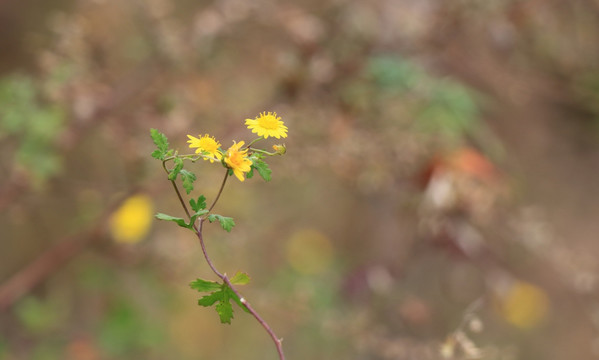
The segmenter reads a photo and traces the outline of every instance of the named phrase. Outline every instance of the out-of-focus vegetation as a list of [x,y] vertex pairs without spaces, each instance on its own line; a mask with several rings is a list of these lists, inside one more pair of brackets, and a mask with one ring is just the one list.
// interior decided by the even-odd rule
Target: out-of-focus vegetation
[[[218,212],[234,217],[237,225],[228,237],[214,224],[206,228],[207,243],[219,268],[232,274],[241,269],[252,275],[252,282],[241,290],[282,338],[288,359],[590,359],[599,355],[598,263],[599,165],[599,5],[592,1],[530,1],[348,0],[281,2],[264,0],[166,1],[70,0],[53,9],[46,1],[0,4],[0,43],[0,317],[0,359],[276,359],[270,340],[252,318],[237,311],[234,324],[215,327],[217,314],[197,306],[197,294],[187,285],[194,279],[211,277],[196,240],[185,231],[146,218],[153,208],[177,215],[178,205],[161,170],[150,156],[154,146],[147,132],[154,127],[168,135],[172,147],[187,148],[186,134],[234,138],[244,130],[243,120],[263,111],[277,111],[290,129],[286,161],[272,160],[273,179],[267,186],[257,181],[232,184],[218,204]],[[222,173],[197,163],[205,184],[218,184]],[[130,199],[145,199],[134,216],[119,206]],[[131,230],[118,219],[141,217]],[[201,188],[209,197],[219,189]]]

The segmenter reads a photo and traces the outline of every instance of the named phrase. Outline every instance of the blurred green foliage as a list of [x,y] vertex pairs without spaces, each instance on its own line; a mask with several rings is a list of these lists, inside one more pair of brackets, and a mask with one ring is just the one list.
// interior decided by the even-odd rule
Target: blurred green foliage
[[57,152],[57,141],[65,123],[65,114],[62,108],[54,104],[44,103],[38,84],[33,78],[23,75],[11,75],[0,80],[0,140],[9,140],[15,144],[14,154],[15,158],[14,163],[31,173],[37,181],[41,181],[57,173],[61,167],[61,161],[60,156]]
[[449,78],[433,76],[410,60],[391,56],[376,56],[369,59],[367,70],[368,74],[379,88],[388,96],[399,96],[398,101],[405,101],[406,97],[414,99],[416,106],[414,110],[416,128],[425,131],[439,134],[450,140],[460,140],[478,125],[479,109],[475,98],[471,89],[457,81]]
[[59,327],[61,322],[65,320],[64,311],[60,307],[60,302],[48,300],[47,301],[43,301],[31,296],[20,301],[17,305],[16,310],[16,314],[21,324],[30,332],[41,335],[47,334],[55,330]]
[[157,351],[164,344],[165,334],[159,323],[150,319],[141,309],[128,299],[124,299],[111,305],[99,325],[98,334],[98,340],[101,347],[110,357],[132,357]]

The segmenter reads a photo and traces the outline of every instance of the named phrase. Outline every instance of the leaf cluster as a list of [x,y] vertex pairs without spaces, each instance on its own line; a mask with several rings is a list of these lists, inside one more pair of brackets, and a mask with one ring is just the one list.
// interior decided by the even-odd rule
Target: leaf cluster
[[[194,212],[188,222],[183,218],[171,216],[166,214],[160,213],[155,215],[157,219],[174,222],[181,227],[192,230],[197,219],[209,213],[207,206],[205,195],[201,195],[196,199],[190,199],[189,202],[191,208]],[[234,221],[231,217],[227,217],[217,214],[210,214],[206,217],[211,223],[216,220],[220,223],[221,227],[229,233],[235,225]]]
[[162,133],[155,129],[151,129],[150,134],[153,141],[157,148],[151,154],[151,156],[166,163],[167,161],[172,159],[174,165],[172,169],[168,169],[169,174],[168,179],[172,181],[176,180],[179,175],[181,179],[183,187],[189,195],[194,188],[193,183],[197,178],[195,174],[189,171],[184,169],[184,165],[183,158],[177,156],[177,152],[172,149],[169,149],[169,143],[167,137]]
[[[230,324],[233,317],[233,308],[231,303],[231,299],[242,309],[247,312],[249,311],[240,298],[226,282],[220,283],[201,279],[197,279],[190,283],[190,287],[200,292],[209,292],[210,294],[204,296],[197,301],[200,306],[209,307],[216,304],[215,309],[219,316],[221,323],[226,323]],[[250,282],[250,278],[246,273],[238,272],[235,276],[228,280],[231,285],[244,285]]]

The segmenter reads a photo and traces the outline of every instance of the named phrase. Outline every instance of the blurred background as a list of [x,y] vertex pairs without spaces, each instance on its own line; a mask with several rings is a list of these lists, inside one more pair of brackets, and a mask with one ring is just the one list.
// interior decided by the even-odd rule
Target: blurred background
[[[206,1],[33,0],[0,2],[0,360],[197,359],[276,359],[275,346],[257,322],[237,307],[232,325],[220,325],[215,309],[196,306],[200,295],[187,285],[198,277],[216,280],[203,259],[196,237],[173,224],[153,220],[155,211],[184,216],[160,163],[151,157],[150,127],[167,134],[172,147],[185,151],[187,135],[212,134],[224,145],[253,138],[242,123],[264,111],[277,111],[289,128],[286,156],[271,158],[272,181],[231,179],[215,211],[235,218],[237,225],[229,235],[213,223],[204,234],[215,264],[223,272],[246,271],[253,281],[239,289],[282,338],[287,359],[589,359],[599,357],[599,288],[599,1],[438,0]],[[201,162],[193,166],[199,178],[193,195],[214,198],[223,172],[220,167]]]

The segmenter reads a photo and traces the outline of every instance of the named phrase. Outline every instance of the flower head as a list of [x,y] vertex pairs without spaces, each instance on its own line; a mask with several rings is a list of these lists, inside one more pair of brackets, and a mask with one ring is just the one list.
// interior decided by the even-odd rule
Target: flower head
[[282,137],[285,138],[287,137],[287,132],[288,128],[284,124],[280,117],[277,116],[276,112],[263,112],[255,119],[246,119],[245,123],[250,130],[260,136],[267,138],[270,136],[275,137],[278,139]]
[[243,140],[241,142],[233,144],[226,152],[224,160],[228,167],[232,169],[234,174],[242,183],[245,179],[245,174],[251,170],[252,161],[247,157],[247,149],[240,151],[241,146],[245,145]]
[[208,155],[210,157],[204,157],[204,161],[210,159],[210,162],[214,162],[214,159],[222,160],[222,153],[218,150],[221,145],[215,138],[205,134],[199,138],[189,135],[187,135],[190,140],[188,140],[189,146],[191,149],[196,148],[196,154]]

